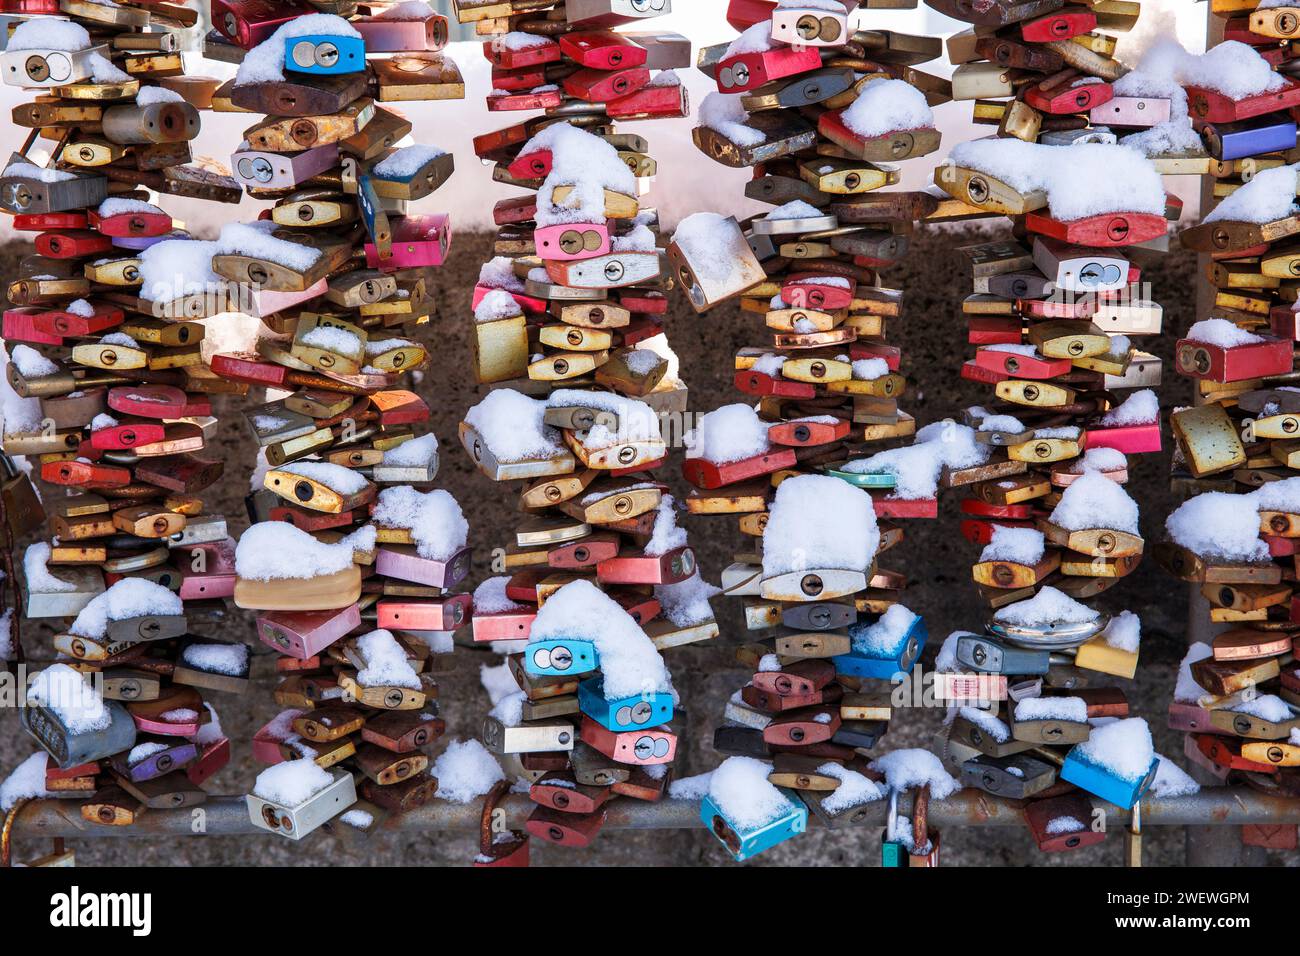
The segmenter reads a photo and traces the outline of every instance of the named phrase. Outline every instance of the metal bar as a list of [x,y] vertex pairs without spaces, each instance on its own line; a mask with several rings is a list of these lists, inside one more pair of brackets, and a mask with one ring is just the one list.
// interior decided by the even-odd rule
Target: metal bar
[[[81,819],[79,801],[53,799],[35,800],[23,806],[13,826],[14,838],[176,837],[269,834],[250,822],[243,796],[217,796],[197,808],[149,811],[130,827],[102,827]],[[1300,823],[1300,800],[1267,796],[1247,789],[1216,787],[1178,798],[1148,798],[1141,803],[1142,827],[1195,825],[1213,827],[1254,823]],[[989,826],[1024,827],[1022,811],[1016,804],[966,789],[945,800],[932,800],[928,811],[931,822],[940,827]],[[605,829],[689,829],[701,826],[697,801],[669,799],[654,803],[620,799],[608,807]],[[385,828],[402,831],[476,831],[479,826],[481,803],[458,804],[436,801],[391,820]],[[535,805],[520,793],[503,801],[510,827],[520,828]],[[884,800],[866,806],[861,817],[845,827],[882,827],[886,811]],[[1106,825],[1117,828],[1127,824],[1131,812],[1100,803],[1107,810]],[[911,813],[908,807],[900,806],[900,812]],[[809,824],[821,826],[814,816]]]

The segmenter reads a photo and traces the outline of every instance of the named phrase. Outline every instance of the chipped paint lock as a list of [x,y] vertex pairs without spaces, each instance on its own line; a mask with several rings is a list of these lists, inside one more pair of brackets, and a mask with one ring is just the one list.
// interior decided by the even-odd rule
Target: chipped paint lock
[[151,935],[152,894],[147,892],[95,893],[81,893],[78,886],[73,885],[68,892],[51,895],[50,925],[54,927],[130,927],[133,935],[139,937]]

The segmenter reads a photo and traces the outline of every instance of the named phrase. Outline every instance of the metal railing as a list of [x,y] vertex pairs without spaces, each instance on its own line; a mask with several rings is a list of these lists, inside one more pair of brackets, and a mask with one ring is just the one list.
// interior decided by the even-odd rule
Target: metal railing
[[[31,800],[17,807],[11,830],[13,838],[101,838],[272,835],[251,823],[243,796],[218,796],[197,807],[169,810],[151,810],[130,826],[102,826],[82,819],[79,801],[58,799]],[[1274,797],[1239,787],[1210,787],[1190,795],[1166,798],[1148,797],[1141,802],[1141,827],[1198,826],[1219,827],[1252,824],[1300,824],[1300,798]],[[937,827],[1025,827],[1022,805],[973,790],[963,790],[944,800],[931,800],[928,819]],[[687,829],[701,827],[697,800],[667,799],[652,803],[628,799],[608,804],[605,830]],[[379,828],[397,831],[478,831],[482,808],[480,800],[465,804],[436,801],[383,822]],[[524,794],[515,794],[500,803],[510,827],[519,829],[535,806]],[[881,827],[885,824],[886,801],[865,805],[844,828]],[[1098,801],[1097,806],[1104,808],[1108,827],[1119,828],[1128,824],[1132,812]],[[910,794],[900,799],[900,813],[911,814]],[[824,826],[818,818],[810,816],[810,827]]]

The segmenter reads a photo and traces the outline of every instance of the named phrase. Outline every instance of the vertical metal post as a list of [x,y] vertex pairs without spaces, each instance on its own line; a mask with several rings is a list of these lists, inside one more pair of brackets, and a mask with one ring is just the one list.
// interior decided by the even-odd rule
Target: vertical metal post
[[[1262,848],[1242,844],[1240,827],[1188,826],[1185,830],[1185,863],[1189,866],[1208,866],[1223,867],[1264,865],[1264,853]],[[1198,642],[1210,642],[1214,635],[1225,628],[1211,623],[1208,602],[1194,585],[1188,585],[1189,598],[1187,635],[1189,645]],[[1206,275],[1211,256],[1203,252],[1198,257],[1196,320],[1209,317],[1214,300],[1214,290]],[[1223,19],[1214,15],[1206,2],[1206,50],[1223,41]],[[1212,177],[1202,177],[1200,185],[1200,212],[1203,218],[1214,203]],[[1219,784],[1212,776],[1193,765],[1189,772],[1203,786]],[[1199,394],[1195,394],[1192,401],[1199,401]]]

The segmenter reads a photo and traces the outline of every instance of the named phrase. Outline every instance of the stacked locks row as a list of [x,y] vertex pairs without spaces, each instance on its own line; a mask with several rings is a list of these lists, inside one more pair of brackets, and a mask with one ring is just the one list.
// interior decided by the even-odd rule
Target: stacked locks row
[[[713,747],[729,757],[715,773],[700,812],[703,821],[740,861],[804,830],[810,809],[832,828],[862,818],[864,803],[883,798],[892,765],[866,763],[892,717],[889,680],[910,672],[927,640],[923,621],[900,602],[905,576],[878,566],[879,555],[904,540],[900,519],[937,517],[934,487],[916,492],[916,478],[886,470],[896,452],[879,449],[911,436],[934,438],[898,406],[905,389],[898,347],[887,342],[887,325],[902,316],[902,292],[883,286],[880,274],[904,257],[917,221],[947,219],[954,205],[927,193],[886,189],[900,180],[898,161],[925,156],[940,145],[930,106],[947,100],[947,82],[914,67],[941,54],[940,40],[852,26],[849,9],[837,0],[735,1],[728,7],[728,21],[742,33],[732,42],[701,50],[697,66],[718,84],[702,104],[693,140],[702,153],[727,166],[754,169],[744,193],[773,207],[742,224],[713,213],[698,213],[682,221],[669,248],[681,286],[699,313],[738,296],[741,313],[764,318],[764,344],[739,350],[733,384],[747,399],[706,414],[688,450],[683,475],[694,486],[686,505],[693,514],[733,515],[751,544],[723,574],[726,594],[742,597],[750,639],[736,654],[754,676],[727,704]],[[927,832],[922,815],[931,781],[956,789],[931,753],[904,750],[894,760],[922,771],[900,786],[920,787],[913,828],[893,828],[886,856],[894,865],[937,863],[937,834]]]
[[995,135],[960,144],[935,172],[935,185],[982,217],[1009,217],[1012,236],[966,247],[973,287],[962,308],[974,356],[961,366],[962,377],[991,387],[988,401],[963,411],[976,467],[949,474],[946,485],[964,487],[962,533],[982,549],[971,573],[991,612],[980,633],[956,632],[939,653],[936,693],[955,708],[946,746],[966,785],[1026,801],[1025,819],[1040,850],[1055,853],[1104,840],[1086,793],[1134,810],[1124,846],[1131,865],[1141,862],[1139,798],[1153,784],[1159,764],[1145,720],[1131,716],[1126,694],[1112,679],[1135,677],[1141,622],[1131,611],[1110,615],[1089,604],[1136,568],[1144,551],[1137,503],[1125,492],[1130,455],[1160,451],[1158,360],[1133,340],[1161,332],[1162,312],[1141,283],[1141,260],[1167,250],[1169,225],[1180,217],[1181,202],[1164,191],[1161,174],[1183,172],[1180,158],[1162,152],[1188,122],[1182,89],[1152,83],[1114,58],[1117,36],[1135,26],[1140,5],[1102,2],[1068,6],[1054,0],[976,11],[937,0],[931,6],[973,24],[947,41],[955,99],[973,101],[973,121],[997,126]]
[[683,416],[687,394],[661,330],[668,287],[655,210],[641,201],[657,165],[643,136],[616,131],[615,121],[683,117],[689,112],[685,90],[673,70],[690,63],[690,42],[675,34],[632,29],[668,11],[668,2],[462,2],[459,17],[476,25],[493,72],[489,111],[542,111],[540,115],[474,139],[475,150],[498,181],[527,191],[495,203],[495,257],[482,268],[473,298],[476,377],[495,386],[461,423],[460,440],[479,470],[494,481],[520,481],[520,520],[491,577],[475,590],[474,639],[504,651],[519,690],[500,699],[482,725],[482,742],[531,786],[526,832],[485,833],[477,864],[526,866],[530,836],[565,846],[586,846],[600,831],[610,799],[658,800],[666,793],[677,746],[676,695],[660,651],[717,635],[708,599],[714,591],[701,578],[666,485],[654,477],[669,453],[665,429]]
[[285,709],[253,736],[254,757],[268,765],[246,800],[252,823],[297,840],[337,815],[362,830],[425,804],[438,788],[423,749],[442,734],[434,675],[447,666],[454,632],[471,617],[470,596],[453,592],[471,565],[467,524],[455,499],[444,490],[428,490],[438,471],[437,437],[420,429],[431,413],[422,399],[403,387],[429,359],[415,334],[435,316],[432,272],[445,261],[450,241],[448,216],[413,209],[452,176],[452,156],[430,145],[397,146],[413,128],[392,103],[463,97],[458,70],[437,54],[447,40],[447,21],[423,4],[403,4],[349,19],[302,4],[269,10],[261,5],[215,2],[206,55],[240,65],[227,92],[231,109],[266,115],[249,127],[229,164],[250,196],[274,202],[254,223],[231,223],[202,255],[236,310],[261,318],[255,352],[214,354],[211,369],[225,380],[264,390],[266,400],[242,413],[261,451],[247,505],[251,526],[240,538],[235,557],[234,603],[258,611],[257,636],[278,653],[276,703]]
[[[199,134],[199,109],[216,84],[184,75],[179,47],[198,14],[185,8],[158,4],[123,6],[66,0],[7,4],[4,12],[23,14],[0,60],[5,83],[34,92],[34,100],[14,108],[15,123],[31,132],[0,174],[0,202],[18,230],[35,233],[35,253],[24,257],[7,293],[14,304],[2,317],[9,362],[4,392],[5,512],[14,537],[39,528],[48,512],[51,541],[31,544],[22,558],[22,598],[4,614],[16,637],[19,616],[47,621],[56,634],[38,658],[59,658],[31,677],[22,725],[44,750],[25,763],[38,791],[82,799],[81,816],[94,825],[127,826],[149,809],[194,806],[207,798],[200,785],[229,761],[230,747],[205,696],[245,690],[249,649],[191,633],[191,627],[220,625],[234,580],[225,518],[206,512],[203,494],[222,478],[223,464],[202,454],[216,427],[210,395],[235,390],[210,374],[201,357],[203,306],[173,289],[160,249],[185,243],[186,231],[150,199],[153,193],[235,203],[241,193],[235,181],[194,165],[189,143]],[[47,485],[43,509],[18,456],[34,456],[29,468]],[[43,864],[71,863],[71,854],[56,854]]]
[[[1292,78],[1297,4],[1216,3],[1212,7],[1226,40],[1204,57],[1181,56],[1177,68],[1183,72],[1193,129],[1188,149],[1198,157],[1194,171],[1208,177],[1216,204],[1181,240],[1201,255],[1214,293],[1207,318],[1192,325],[1175,347],[1176,372],[1194,381],[1193,402],[1172,412],[1169,422],[1178,446],[1171,483],[1184,502],[1167,518],[1167,538],[1155,551],[1160,565],[1208,601],[1211,626],[1188,650],[1169,711],[1169,727],[1186,732],[1185,756],[1214,782],[1239,781],[1267,794],[1296,796],[1300,789],[1300,668],[1292,659],[1300,607],[1293,594],[1300,543],[1300,404],[1296,400],[1295,346],[1300,339],[1300,253],[1296,166],[1300,84]],[[1244,842],[1276,849],[1296,849],[1295,826],[1242,827]],[[1234,65],[1214,75],[1194,64],[1228,49]]]

